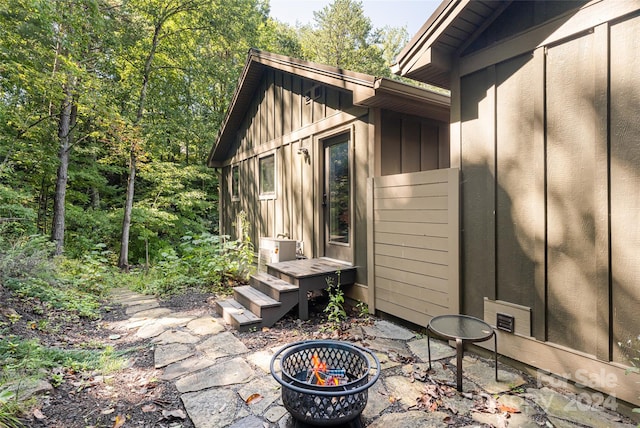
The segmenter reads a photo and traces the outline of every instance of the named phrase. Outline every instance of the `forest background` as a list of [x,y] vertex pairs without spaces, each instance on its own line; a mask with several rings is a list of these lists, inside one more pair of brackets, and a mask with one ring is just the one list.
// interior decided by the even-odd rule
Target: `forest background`
[[28,380],[48,379],[55,387],[64,383],[72,372],[114,370],[123,359],[109,346],[97,343],[62,349],[59,342],[65,327],[99,319],[109,308],[103,304],[106,291],[119,286],[162,297],[195,287],[214,293],[228,293],[231,286],[245,280],[253,265],[254,245],[245,237],[234,240],[218,234],[218,175],[204,164],[223,121],[250,47],[390,78],[389,64],[408,40],[406,28],[373,28],[358,0],[336,0],[315,13],[311,24],[292,26],[270,18],[268,0],[4,0],[0,2],[0,427],[19,427],[32,404],[16,391]]
[[314,14],[314,23],[293,27],[270,18],[268,0],[7,0],[0,5],[0,230],[4,246],[24,236],[43,235],[55,243],[55,254],[78,260],[97,248],[111,253],[120,269],[143,265],[147,267],[179,249],[184,237],[217,233],[217,171],[205,167],[205,159],[216,138],[250,47],[390,78],[389,64],[409,39],[405,28],[373,28],[359,1],[337,0]]

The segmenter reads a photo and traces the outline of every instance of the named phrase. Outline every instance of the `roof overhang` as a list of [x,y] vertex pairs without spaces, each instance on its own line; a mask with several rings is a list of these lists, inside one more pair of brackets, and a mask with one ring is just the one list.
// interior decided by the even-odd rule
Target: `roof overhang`
[[392,67],[393,72],[401,76],[449,89],[450,85],[450,75],[453,57],[463,51],[475,37],[483,31],[511,2],[506,0],[485,1],[473,0],[444,0],[396,58],[396,62]]
[[365,107],[381,107],[416,115],[447,121],[448,117],[450,101],[449,97],[426,89],[384,78],[377,78],[367,74],[354,72],[255,49],[250,49],[247,60],[231,102],[215,143],[208,157],[207,164],[211,167],[220,167],[228,157],[235,141],[236,133],[239,128],[261,82],[264,72],[268,69],[274,69],[299,76],[326,85],[352,92],[354,105]]

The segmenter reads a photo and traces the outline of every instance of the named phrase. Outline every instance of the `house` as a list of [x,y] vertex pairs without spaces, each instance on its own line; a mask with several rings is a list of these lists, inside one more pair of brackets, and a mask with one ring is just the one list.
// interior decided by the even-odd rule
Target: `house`
[[496,324],[496,313],[510,314],[516,322],[514,333],[499,331],[499,353],[631,403],[640,404],[638,378],[624,372],[640,355],[640,52],[640,4],[636,1],[491,1],[445,0],[398,56],[394,73],[451,89],[450,165],[461,170],[460,282],[461,312]]
[[[449,170],[449,96],[416,86],[252,49],[217,140],[209,155],[208,165],[220,171],[220,233],[239,237],[237,217],[242,212],[246,215],[250,238],[258,245],[263,238],[285,238],[298,241],[307,260],[338,261],[353,270],[353,276],[340,278],[348,296],[393,314],[409,313],[410,321],[428,321],[430,315],[419,308],[421,299],[428,305],[432,305],[429,294],[449,283],[448,274],[457,291],[457,205],[451,222],[447,214],[449,207],[445,194],[448,187],[457,188],[457,170]],[[248,295],[235,297],[256,308],[255,300],[262,300],[265,306],[275,303],[247,288]],[[440,313],[457,309],[457,295],[450,301],[439,295]],[[374,296],[372,271],[374,263],[380,264],[378,294]],[[299,292],[300,316],[306,318],[306,302]],[[394,271],[406,276],[398,291]],[[375,237],[380,255],[376,261],[372,244]],[[434,236],[425,243],[415,242],[426,234]],[[388,180],[381,187],[373,182],[374,177]],[[321,283],[306,288],[321,288],[326,283],[322,277]],[[228,309],[247,314],[242,308],[234,306]],[[276,300],[282,300],[281,294],[270,290]],[[417,210],[425,204],[433,205],[425,211]],[[374,222],[383,225],[374,231]],[[403,270],[403,262],[413,265]],[[432,288],[418,291],[424,284]],[[253,284],[257,288],[267,285]]]

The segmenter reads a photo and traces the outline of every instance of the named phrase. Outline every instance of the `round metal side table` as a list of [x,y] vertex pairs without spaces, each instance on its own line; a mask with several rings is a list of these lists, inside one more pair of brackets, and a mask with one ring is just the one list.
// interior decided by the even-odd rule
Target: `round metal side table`
[[495,331],[489,324],[482,320],[468,315],[443,315],[432,318],[427,327],[429,366],[431,370],[431,363],[430,340],[432,334],[444,339],[456,341],[457,382],[457,390],[462,392],[462,361],[464,354],[464,342],[470,343],[486,341],[493,337],[494,341],[495,378],[498,382],[497,347],[497,337]]

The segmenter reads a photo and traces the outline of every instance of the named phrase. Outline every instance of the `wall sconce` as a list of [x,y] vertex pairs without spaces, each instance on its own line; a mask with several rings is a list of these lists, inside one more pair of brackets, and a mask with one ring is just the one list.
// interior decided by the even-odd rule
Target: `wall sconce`
[[310,157],[308,149],[304,147],[302,147],[297,150],[297,152],[298,154],[303,156],[304,162],[310,164]]

